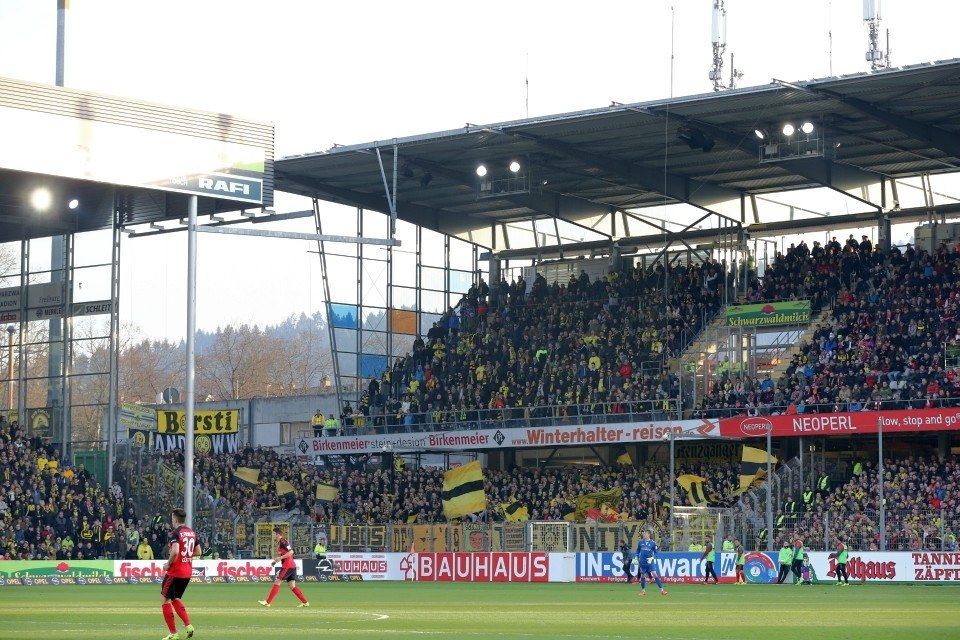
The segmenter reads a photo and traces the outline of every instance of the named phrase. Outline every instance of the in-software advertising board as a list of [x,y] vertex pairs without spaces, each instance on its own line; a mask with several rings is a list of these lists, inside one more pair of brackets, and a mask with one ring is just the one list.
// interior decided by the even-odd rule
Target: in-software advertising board
[[[622,566],[622,554],[618,552],[576,553],[576,582],[623,582],[626,578]],[[656,570],[664,583],[695,583],[704,581],[705,560],[700,560],[701,553],[661,553],[655,559]],[[720,554],[714,568],[721,582],[735,582],[735,558],[733,554]],[[636,575],[636,565],[630,570]]]

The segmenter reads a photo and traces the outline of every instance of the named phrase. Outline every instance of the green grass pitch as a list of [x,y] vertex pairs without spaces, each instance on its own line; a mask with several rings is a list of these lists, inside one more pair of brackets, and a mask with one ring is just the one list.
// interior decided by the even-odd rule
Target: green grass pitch
[[[183,598],[196,628],[195,640],[228,639],[300,638],[482,640],[581,638],[596,640],[638,638],[657,640],[705,639],[758,640],[800,638],[899,640],[960,638],[960,590],[954,587],[901,585],[801,586],[668,585],[669,594],[661,597],[655,586],[640,598],[638,585],[613,584],[367,583],[309,583],[301,585],[312,606],[308,609],[296,609],[297,600],[285,585],[269,610],[256,604],[269,593],[270,584],[192,584]],[[0,587],[0,638],[56,640],[160,639],[167,634],[160,610],[159,585],[114,586]]]

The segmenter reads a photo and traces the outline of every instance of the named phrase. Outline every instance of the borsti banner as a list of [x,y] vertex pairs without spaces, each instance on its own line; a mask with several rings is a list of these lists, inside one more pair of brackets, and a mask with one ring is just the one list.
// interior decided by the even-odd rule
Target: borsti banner
[[407,434],[362,435],[339,437],[306,438],[298,440],[295,447],[300,455],[312,457],[343,454],[379,453],[387,446],[396,451],[419,450],[437,450],[460,451],[464,449],[495,449],[505,447],[533,447],[580,446],[663,441],[672,430],[677,438],[718,438],[720,433],[716,422],[701,420],[623,423],[616,425],[592,425],[515,428],[496,428],[468,431],[456,431]]
[[889,434],[952,430],[960,430],[960,408],[953,408],[806,414],[746,418],[742,417],[720,419],[719,424],[719,433],[726,438],[765,437],[768,429],[772,431],[772,437],[819,435],[877,434],[878,423],[882,422],[883,434]]
[[726,312],[727,326],[736,327],[753,327],[790,324],[807,324],[810,320],[810,300],[785,301],[733,306],[728,306]]
[[[196,411],[194,418],[195,430],[194,441],[195,451],[202,453],[237,453],[239,449],[239,410],[219,410],[215,411]],[[171,411],[163,410],[157,412],[157,433],[154,439],[154,449],[162,454],[178,449],[183,449],[186,418],[186,413],[182,411]]]
[[[576,555],[576,582],[624,582],[626,578],[622,566],[622,555],[618,552],[606,552],[602,553],[582,553]],[[700,560],[701,554],[693,553],[663,553],[656,556],[655,561],[657,571],[664,583],[699,583],[704,581],[705,561]],[[718,561],[714,566],[721,582],[735,582],[735,554],[725,553],[717,553]]]
[[[219,434],[238,433],[239,427],[239,410],[217,410],[215,411],[195,411],[194,420],[194,428],[195,434]],[[186,416],[186,411],[161,410],[157,412],[157,432],[164,435],[181,435],[185,434]]]

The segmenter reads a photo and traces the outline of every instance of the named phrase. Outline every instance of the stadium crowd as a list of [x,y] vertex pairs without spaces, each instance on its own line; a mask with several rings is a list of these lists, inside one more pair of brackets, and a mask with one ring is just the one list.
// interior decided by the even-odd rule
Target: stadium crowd
[[481,279],[425,335],[414,340],[412,352],[397,360],[380,380],[371,380],[357,407],[345,406],[341,421],[345,430],[361,425],[381,431],[469,428],[491,420],[562,418],[573,420],[586,415],[639,413],[648,418],[664,417],[676,407],[680,381],[662,368],[666,357],[679,355],[685,346],[720,309],[728,273],[724,264],[709,260],[699,264],[677,264],[668,275],[661,264],[645,273],[640,265],[590,280],[585,271],[565,283],[549,284],[539,273],[529,289],[522,277],[510,283],[504,279],[490,287]]
[[[36,438],[27,439],[17,425],[0,425],[0,523],[0,556],[7,559],[161,558],[168,523],[165,514],[138,516],[131,500],[125,500],[118,484],[104,492],[85,469],[58,460],[58,452]],[[443,471],[432,469],[373,469],[362,456],[354,458],[347,469],[320,469],[274,450],[248,447],[237,454],[198,454],[196,461],[197,483],[214,498],[224,499],[247,519],[255,520],[277,509],[308,515],[318,522],[345,523],[362,522],[425,523],[444,521],[441,502]],[[664,465],[617,465],[610,467],[486,470],[484,479],[489,508],[485,517],[493,521],[507,519],[502,507],[519,502],[533,520],[560,520],[575,510],[580,495],[620,488],[623,500],[613,518],[651,522],[666,528],[670,485]],[[957,503],[960,498],[960,464],[954,458],[909,458],[885,463],[887,547],[892,550],[956,549],[956,533],[960,530]],[[838,478],[820,491],[807,490],[775,509],[773,534],[776,538],[801,536],[811,548],[826,548],[842,534],[854,549],[876,549],[879,543],[875,466],[857,461],[849,478]],[[705,478],[704,494],[723,500],[738,484],[739,467],[734,462],[677,464],[676,475],[691,473]],[[743,537],[763,542],[766,536],[762,515],[747,511]],[[252,486],[233,473],[239,467],[257,468],[262,479]],[[334,500],[317,500],[313,493],[320,482],[338,489]],[[276,480],[288,481],[295,491],[283,496],[278,495]],[[688,495],[678,485],[675,498],[678,505],[689,504]],[[179,451],[164,456],[167,464],[182,465]]]
[[710,394],[694,408],[693,417],[715,418],[739,415],[745,416],[923,408],[953,406],[960,401],[960,349],[957,345],[960,290],[960,253],[943,245],[933,254],[907,246],[905,252],[895,247],[886,255],[850,238],[842,251],[835,239],[825,250],[817,245],[810,251],[803,242],[789,250],[750,291],[754,301],[787,295],[800,299],[834,301],[830,320],[817,325],[811,340],[803,346],[779,381],[727,372],[714,382]]
[[[912,456],[899,460],[885,460],[883,470],[885,493],[885,527],[886,549],[896,551],[956,549],[956,536],[960,531],[960,463],[954,458]],[[858,461],[852,465],[853,472],[848,479],[840,479],[834,483],[825,483],[828,489],[816,491],[810,486],[799,496],[789,498],[774,515],[775,535],[789,539],[798,535],[812,548],[830,548],[841,537],[857,550],[878,550],[880,542],[880,528],[877,491],[878,483],[876,463]],[[758,532],[764,528],[761,516],[753,515],[751,522]]]
[[153,521],[141,520],[132,501],[124,498],[121,487],[116,482],[105,491],[92,477],[83,464],[74,465],[55,448],[36,437],[29,438],[18,424],[0,421],[0,557],[22,559],[72,560],[105,557],[136,557],[141,543],[150,549],[150,557],[158,557],[163,549],[163,526]]
[[[661,265],[651,272],[630,269],[590,281],[585,272],[565,284],[551,284],[539,275],[529,291],[522,279],[489,287],[481,280],[379,380],[372,380],[357,411],[347,413],[345,427],[364,425],[383,430],[437,428],[446,423],[469,426],[487,418],[573,418],[604,413],[649,412],[649,418],[663,417],[678,396],[677,378],[659,369],[649,373],[642,363],[677,355],[720,307],[729,275],[722,263],[672,267],[669,280]],[[739,378],[732,370],[716,381],[711,394],[692,414],[703,417],[939,406],[960,394],[960,370],[945,362],[943,345],[957,344],[960,253],[944,246],[932,254],[910,248],[883,254],[851,237],[848,242],[792,246],[747,292],[748,301],[810,298],[815,310],[832,304],[832,317],[816,330],[780,380]],[[117,483],[104,491],[82,465],[72,466],[56,449],[12,424],[0,424],[0,557],[74,560],[93,557],[162,557],[166,515],[141,516]],[[442,471],[431,469],[381,469],[365,456],[347,456],[344,468],[320,468],[270,449],[246,447],[236,454],[196,454],[196,485],[247,518],[280,509],[311,516],[319,522],[442,522]],[[485,480],[490,520],[505,519],[504,505],[521,503],[532,520],[562,519],[573,511],[581,495],[620,488],[623,496],[618,517],[665,523],[671,481],[662,465],[488,470]],[[955,459],[909,458],[885,463],[887,545],[892,549],[955,548],[960,467]],[[876,496],[877,470],[870,462],[853,465],[853,474],[791,498],[776,509],[773,530],[767,533],[761,514],[746,512],[756,538],[800,535],[816,548],[843,536],[866,550],[879,542]],[[705,477],[704,492],[721,500],[737,486],[739,470],[735,463],[705,463],[677,467],[676,471]],[[313,493],[320,483],[336,488],[336,498],[320,500]],[[255,482],[236,474],[243,466],[260,472]],[[165,455],[167,464],[182,468],[181,452]],[[688,495],[677,487],[676,503],[685,504]]]

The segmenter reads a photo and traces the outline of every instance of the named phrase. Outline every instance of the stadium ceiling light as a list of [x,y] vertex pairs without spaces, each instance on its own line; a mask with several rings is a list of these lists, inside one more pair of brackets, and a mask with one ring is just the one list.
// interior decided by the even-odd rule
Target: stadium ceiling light
[[30,202],[33,208],[37,211],[46,211],[50,206],[52,202],[52,194],[48,189],[40,187],[34,190],[30,196]]
[[509,168],[511,172],[515,173],[519,172],[520,168],[520,163],[514,160],[510,163]]
[[483,177],[487,175],[487,170],[485,166],[481,164],[476,168],[476,172],[479,177]]
[[767,132],[763,129],[756,128],[754,132],[757,138],[761,139],[765,139],[767,136]]
[[783,126],[782,132],[784,136],[792,136],[795,132],[795,128],[792,124],[788,123]]
[[69,209],[74,210],[78,208],[79,204],[79,200],[75,198],[69,201],[68,206]]
[[813,122],[805,121],[801,126],[801,131],[806,134],[812,133],[814,129]]

